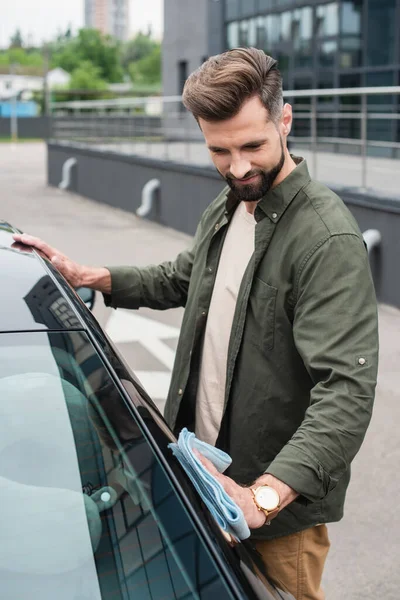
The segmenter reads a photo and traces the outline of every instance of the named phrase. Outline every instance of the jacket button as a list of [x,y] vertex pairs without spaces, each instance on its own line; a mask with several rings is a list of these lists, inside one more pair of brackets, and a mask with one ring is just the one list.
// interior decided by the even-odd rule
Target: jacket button
[[207,312],[206,314],[206,311],[202,311],[202,316],[206,316]]
[[276,219],[278,215],[277,214],[275,211],[272,215],[272,218],[275,219]]
[[182,395],[183,394],[183,390],[181,387],[178,391],[178,395]]
[[215,230],[218,230],[219,228],[219,224],[218,222],[215,226]]
[[213,271],[212,267],[208,267],[208,269],[207,269],[209,273],[212,273]]
[[366,361],[366,359],[364,358],[359,358],[358,362],[361,366],[365,365]]

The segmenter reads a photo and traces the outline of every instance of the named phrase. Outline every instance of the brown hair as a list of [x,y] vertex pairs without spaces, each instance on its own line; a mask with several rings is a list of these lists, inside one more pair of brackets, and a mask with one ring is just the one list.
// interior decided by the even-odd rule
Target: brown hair
[[218,55],[212,56],[190,75],[185,84],[183,92],[183,102],[185,106],[197,120],[201,118],[207,121],[219,121],[233,117],[238,113],[244,101],[253,96],[258,95],[264,106],[268,110],[270,119],[275,122],[279,120],[283,109],[282,79],[275,60],[261,50],[254,48],[237,48]]

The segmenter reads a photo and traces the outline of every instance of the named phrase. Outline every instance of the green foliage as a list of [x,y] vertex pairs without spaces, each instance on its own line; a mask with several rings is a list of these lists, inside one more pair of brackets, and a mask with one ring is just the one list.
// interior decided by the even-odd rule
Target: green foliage
[[134,62],[141,60],[152,52],[158,43],[151,39],[150,35],[139,32],[133,39],[129,41],[123,46],[121,56],[121,64],[125,70],[129,70],[129,65]]
[[[72,90],[82,90],[101,91],[107,89],[107,84],[101,77],[101,69],[95,65],[91,61],[87,60],[81,63],[78,67],[74,69],[71,75],[71,79],[68,87]],[[87,94],[82,95],[80,98],[78,93],[73,99],[91,99],[91,96]],[[94,94],[92,97],[99,98],[99,94]]]
[[27,50],[23,48],[15,47],[0,52],[0,65],[4,66],[15,65],[28,66],[39,67],[43,67],[43,56],[39,50]]
[[123,77],[123,73],[120,63],[120,50],[118,42],[114,40],[111,36],[105,36],[98,31],[93,29],[81,29],[76,37],[69,39],[66,35],[60,41],[53,45],[52,58],[51,64],[53,68],[58,66],[71,73],[81,65],[84,61],[90,61],[93,65],[99,69],[99,74],[100,78],[111,83],[120,82]]
[[134,84],[155,84],[161,81],[161,48],[159,44],[156,44],[150,54],[148,54],[139,60],[130,64],[128,68],[131,79]]
[[18,28],[13,35],[10,40],[10,48],[22,48],[23,44],[22,36],[21,32]]
[[[12,44],[8,50],[0,50],[0,72],[9,72],[11,66],[15,73],[21,72],[40,75],[45,71],[46,55],[50,57],[49,69],[61,67],[72,75],[70,89],[90,90],[97,91],[96,97],[105,96],[103,92],[109,83],[118,83],[129,78],[132,82],[134,93],[142,94],[150,90],[159,91],[161,86],[161,45],[151,37],[151,32],[138,34],[129,42],[122,44],[110,36],[106,36],[94,29],[81,29],[77,35],[73,35],[69,26],[65,31],[60,31],[54,40],[40,48],[24,48],[21,33],[17,30],[11,40]],[[66,99],[73,99],[71,95],[65,93]]]

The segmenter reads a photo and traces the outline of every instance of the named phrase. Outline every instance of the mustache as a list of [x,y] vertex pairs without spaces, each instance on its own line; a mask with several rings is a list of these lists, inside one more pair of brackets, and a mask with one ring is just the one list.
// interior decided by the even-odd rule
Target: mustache
[[[262,173],[262,171],[250,171],[242,178],[240,178],[241,181],[252,178],[253,177]],[[238,180],[239,179],[235,177],[230,173],[229,173],[225,175],[225,177],[226,179],[231,181],[233,182]]]

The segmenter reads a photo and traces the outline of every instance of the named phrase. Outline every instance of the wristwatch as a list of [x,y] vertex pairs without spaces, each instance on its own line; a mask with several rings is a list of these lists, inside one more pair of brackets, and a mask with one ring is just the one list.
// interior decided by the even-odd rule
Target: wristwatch
[[275,512],[280,506],[280,498],[278,492],[273,488],[267,485],[263,485],[256,488],[250,488],[253,494],[253,499],[255,504],[257,508],[265,514],[267,518],[266,521],[269,525],[268,520],[270,513]]

